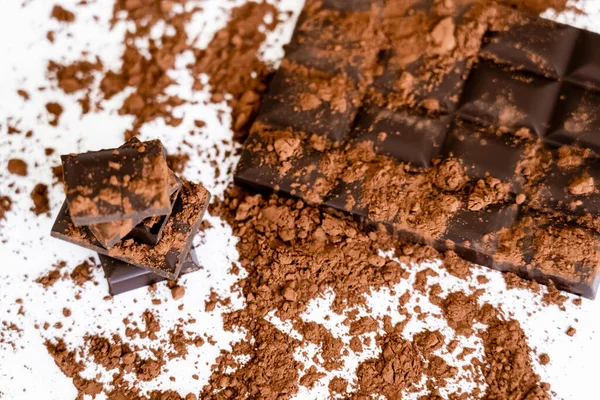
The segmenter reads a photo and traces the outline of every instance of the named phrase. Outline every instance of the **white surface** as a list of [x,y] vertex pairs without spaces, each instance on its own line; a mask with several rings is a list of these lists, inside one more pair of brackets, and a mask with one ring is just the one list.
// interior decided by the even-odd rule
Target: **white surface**
[[[243,305],[239,294],[230,293],[230,286],[239,278],[227,272],[237,255],[231,229],[214,218],[208,218],[215,228],[207,232],[203,241],[198,236],[199,254],[204,270],[182,278],[187,295],[179,302],[172,301],[165,285],[161,284],[155,297],[167,300],[157,306],[151,304],[151,296],[143,289],[105,301],[107,287],[99,269],[93,273],[98,286],[89,283],[81,290],[68,281],[60,281],[48,292],[33,281],[59,260],[67,260],[69,271],[93,253],[51,238],[48,231],[63,199],[62,187],[51,186],[52,217],[35,217],[30,211],[29,193],[37,182],[52,184],[51,167],[59,164],[59,154],[117,146],[123,141],[123,132],[131,125],[131,118],[115,113],[125,93],[106,103],[104,112],[92,112],[82,118],[74,96],[66,96],[48,84],[45,73],[48,60],[66,61],[79,59],[83,50],[100,56],[106,68],[118,68],[122,34],[127,27],[121,22],[110,32],[107,24],[114,0],[99,0],[86,7],[76,7],[77,0],[59,1],[78,15],[75,24],[62,25],[48,17],[54,1],[29,0],[24,7],[17,0],[1,0],[0,27],[0,91],[0,195],[7,194],[14,199],[14,209],[0,225],[0,258],[0,321],[14,322],[24,333],[15,336],[16,352],[9,346],[0,344],[0,399],[73,399],[76,392],[69,379],[63,376],[42,344],[46,338],[65,337],[68,343],[78,345],[86,332],[97,332],[107,336],[114,332],[124,333],[123,318],[131,313],[136,321],[147,308],[159,315],[163,334],[181,318],[195,317],[197,322],[185,328],[200,336],[212,335],[217,344],[191,348],[187,358],[168,364],[169,371],[143,388],[177,389],[182,395],[199,392],[208,379],[211,365],[221,349],[229,348],[229,342],[242,336],[223,332],[219,307],[212,313],[203,312],[211,287],[225,297],[231,295],[235,308]],[[540,353],[547,352],[552,362],[544,368],[535,362],[535,368],[560,399],[594,399],[599,397],[597,387],[600,353],[600,301],[583,301],[582,307],[574,307],[567,301],[567,312],[560,312],[557,307],[540,307],[541,296],[518,290],[506,291],[501,274],[485,269],[480,269],[491,280],[482,299],[500,307],[520,321],[529,338],[529,344]],[[177,111],[185,120],[178,128],[171,128],[158,121],[143,128],[143,138],[161,138],[170,151],[185,151],[192,157],[184,176],[201,181],[218,196],[224,188],[212,186],[213,169],[206,158],[198,156],[198,149],[209,149],[214,144],[223,149],[222,139],[230,139],[228,106],[203,106],[181,106]],[[197,15],[190,27],[191,36],[198,36],[198,46],[206,45],[214,32],[226,23],[227,9],[234,5],[215,1],[200,1],[206,12]],[[326,296],[316,301],[305,319],[320,321],[348,342],[347,327],[328,308],[330,298]],[[352,373],[359,361],[372,355],[375,349],[368,349],[364,354],[348,357],[344,370],[329,373],[311,392],[302,387],[296,398],[324,398],[327,394],[327,385],[332,376]],[[184,55],[171,75],[179,82],[169,90],[186,99],[199,101],[209,98],[206,91],[193,93],[190,88],[191,79],[184,67],[188,55]],[[292,23],[288,23],[268,38],[267,45],[274,45],[266,57],[275,61],[281,54],[280,46],[290,34]],[[454,334],[444,321],[431,317],[422,322],[412,321],[404,333],[408,336],[427,327],[438,327],[449,337]],[[592,15],[575,20],[579,26],[600,30],[600,2],[589,2],[585,7]],[[369,300],[376,312],[385,313],[387,308],[396,309],[397,300],[386,291],[373,294]],[[5,169],[7,158],[21,157],[29,163],[29,177],[9,176]],[[44,106],[48,101],[58,101],[65,109],[58,127],[49,127]],[[447,275],[433,264],[442,276],[429,283],[439,282],[445,290],[468,289],[469,284]],[[24,134],[7,136],[7,120],[10,116],[22,131],[33,130],[33,138],[25,139]],[[201,135],[189,136],[195,118],[208,123]],[[36,330],[33,325],[63,321],[63,329]],[[302,0],[283,0],[283,6],[296,11],[301,7]],[[308,346],[309,358],[304,360],[298,348],[297,356],[308,368],[315,346]],[[32,97],[25,103],[15,92],[24,88]],[[424,311],[437,309],[423,297],[419,302]],[[48,30],[57,31],[54,45],[44,38]],[[17,315],[17,298],[23,299],[25,316]],[[43,155],[45,146],[55,148],[56,152],[49,160]],[[573,339],[563,333],[572,325],[578,329]],[[68,318],[62,316],[62,307],[69,307],[74,314]],[[406,280],[396,292],[401,294],[410,286]],[[222,125],[217,117],[218,110],[226,111]],[[441,353],[450,364],[457,363],[451,355]],[[481,351],[481,344],[473,339],[470,344]],[[427,265],[410,267],[413,274]],[[280,329],[298,336],[282,323]],[[575,22],[570,16],[560,16],[561,20]],[[177,382],[170,382],[168,376],[178,376]],[[82,298],[76,302],[73,295],[79,292]],[[410,305],[415,306],[418,295],[414,295]],[[226,164],[234,164],[236,159],[228,159]],[[86,371],[91,378],[97,371]],[[392,313],[395,322],[401,315]],[[190,379],[195,372],[200,380]],[[322,318],[332,314],[329,322]],[[176,308],[184,303],[183,312]]]

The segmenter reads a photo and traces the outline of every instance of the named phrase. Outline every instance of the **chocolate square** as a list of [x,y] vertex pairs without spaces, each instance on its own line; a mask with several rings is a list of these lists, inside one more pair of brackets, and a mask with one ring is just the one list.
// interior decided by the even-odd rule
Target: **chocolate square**
[[452,217],[448,224],[446,233],[436,241],[435,247],[441,250],[453,250],[461,257],[471,262],[482,265],[493,265],[493,258],[498,242],[497,235],[500,230],[511,226],[515,223],[518,213],[518,206],[514,205],[493,205],[478,211],[473,211],[466,209],[461,210]]
[[547,136],[547,140],[551,143],[558,145],[573,144],[592,149],[600,156],[600,94],[585,90],[583,88],[569,84],[564,84],[555,110],[552,124]]
[[511,67],[528,71],[549,77],[556,78],[563,77],[566,72],[569,60],[578,36],[578,30],[570,26],[526,14],[513,12],[510,18],[513,22],[498,29],[489,31],[485,38],[481,51],[481,57],[492,60],[496,62],[509,64]]
[[355,122],[352,137],[358,141],[370,141],[374,143],[374,148],[377,153],[391,156],[401,162],[408,162],[417,167],[426,167],[431,165],[432,159],[436,157],[439,152],[448,128],[450,117],[429,117],[421,113],[408,109],[391,110],[381,107],[370,102],[363,105],[358,114]]
[[580,30],[576,45],[574,50],[566,79],[570,82],[592,90],[600,91],[600,55],[598,51],[600,48],[600,35],[591,31]]
[[159,139],[146,142],[129,142],[120,148],[103,150],[79,154],[63,155],[62,159],[67,198],[73,223],[78,226],[131,219],[140,221],[149,216],[168,214],[171,206],[169,196],[169,170],[167,166],[163,147]]
[[[366,72],[373,67],[378,50],[370,44],[375,36],[375,16],[370,7],[365,7],[357,1],[352,2],[335,0],[320,4],[314,1],[312,6],[306,8],[299,18],[292,40],[286,47],[286,58],[291,61],[332,75],[345,74],[357,83],[365,79]],[[342,12],[350,10],[356,12]]]
[[474,180],[483,179],[488,176],[509,183],[514,193],[518,193],[524,181],[522,174],[517,169],[524,156],[524,142],[509,134],[500,134],[467,122],[456,121],[447,136],[442,149],[442,158],[456,158],[465,169],[465,173],[469,178]]
[[487,63],[482,63],[473,69],[466,85],[458,112],[459,116],[465,119],[486,125],[507,129],[513,132],[526,127],[530,132],[539,136],[544,136],[548,127],[554,106],[557,100],[560,88],[559,82],[519,72],[506,70],[498,66]]
[[277,127],[284,128],[292,127],[296,130],[324,135],[333,140],[343,140],[350,129],[360,102],[360,94],[350,81],[341,76],[332,77],[304,67],[284,62],[270,83],[269,90],[263,100],[259,114],[258,121]]

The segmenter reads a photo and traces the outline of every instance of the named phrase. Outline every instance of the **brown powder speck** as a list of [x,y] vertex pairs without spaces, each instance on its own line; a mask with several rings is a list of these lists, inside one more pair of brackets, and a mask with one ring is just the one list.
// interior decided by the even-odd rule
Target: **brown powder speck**
[[45,214],[49,212],[49,208],[48,189],[47,185],[38,182],[30,194],[30,196],[33,202],[34,206],[31,210],[37,215]]
[[473,323],[479,311],[479,309],[476,296],[473,295],[469,296],[461,292],[454,292],[449,294],[442,304],[442,310],[444,315],[448,322],[449,326],[453,328],[459,335],[470,336],[473,331]]
[[0,196],[0,220],[2,220],[6,218],[6,213],[10,212],[12,208],[12,201],[10,197],[6,196]]
[[184,297],[185,293],[185,287],[181,286],[177,286],[171,289],[171,293],[173,300],[179,300]]
[[71,22],[75,21],[75,14],[59,5],[55,5],[53,8],[51,13],[51,17],[61,22],[71,23]]
[[92,280],[92,271],[93,265],[88,262],[89,261],[85,261],[80,264],[76,266],[70,275],[71,280],[78,286],[83,286],[87,282]]
[[415,346],[408,341],[402,338],[396,333],[391,333],[382,338],[382,353],[378,358],[367,360],[359,365],[357,372],[357,383],[358,389],[356,394],[361,398],[370,398],[377,395],[387,398],[401,398],[401,394],[403,390],[418,382],[421,376],[422,366],[421,356]]
[[46,109],[50,115],[50,122],[49,120],[50,125],[55,126],[59,125],[60,116],[62,115],[63,111],[63,107],[58,103],[55,102],[51,102],[46,104]]
[[12,174],[18,175],[21,176],[27,176],[28,172],[28,166],[26,162],[20,159],[9,159],[8,162],[7,166],[7,170]]
[[595,189],[595,185],[594,178],[588,175],[584,175],[575,179],[569,184],[568,189],[571,194],[576,196],[580,196],[587,195],[593,193]]
[[571,337],[573,337],[576,333],[576,329],[573,327],[569,327],[567,331],[566,332],[567,335]]
[[550,358],[548,354],[544,353],[543,353],[539,355],[539,363],[544,366],[550,363]]

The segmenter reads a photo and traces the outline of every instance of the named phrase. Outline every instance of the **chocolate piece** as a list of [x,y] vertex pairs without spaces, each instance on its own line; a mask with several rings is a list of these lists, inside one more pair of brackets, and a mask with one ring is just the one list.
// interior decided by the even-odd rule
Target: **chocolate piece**
[[[106,278],[109,286],[109,293],[113,296],[157,283],[166,280],[166,278],[122,261],[98,253],[98,255]],[[197,271],[200,269],[194,250],[192,249],[183,264],[181,270],[181,275]]]
[[[151,216],[141,221],[129,219],[98,224],[94,224],[88,225],[88,228],[96,238],[105,248],[109,248],[128,236],[147,244],[156,245],[160,239],[163,230],[167,220],[168,215]],[[171,210],[173,205],[178,197],[181,186],[181,180],[170,170],[169,185],[169,193],[171,200]]]
[[564,77],[574,45],[579,33],[577,29],[567,25],[525,14],[512,14],[513,23],[496,29],[491,29],[486,36],[481,52],[481,56],[499,63],[505,63],[515,68],[554,78]]
[[514,132],[521,128],[526,128],[539,136],[544,136],[550,121],[554,105],[558,96],[560,88],[560,82],[537,76],[532,76],[502,68],[502,67],[483,62],[473,70],[465,87],[458,114],[462,118],[483,124],[507,129]]
[[300,16],[292,40],[286,47],[287,59],[301,65],[327,73],[334,74],[345,73],[355,82],[360,82],[368,68],[372,66],[377,54],[377,48],[372,45],[375,29],[372,13],[370,11],[370,0],[362,1],[329,0],[320,4],[310,0]]
[[62,156],[63,168],[68,202],[73,223],[78,226],[130,219],[140,221],[147,217],[168,214],[170,210],[169,187],[169,170],[167,166],[163,146],[159,140],[144,142],[129,142],[119,148]]
[[168,279],[176,279],[180,272],[182,265],[188,254],[193,240],[208,204],[211,195],[202,185],[184,181],[180,195],[174,205],[163,232],[163,236],[158,245],[154,246],[143,243],[139,243],[132,239],[125,240],[118,243],[110,249],[105,249],[86,227],[76,227],[73,223],[70,216],[67,201],[62,207],[52,229],[52,236],[90,249],[152,272]]
[[444,140],[450,120],[448,117],[436,118],[431,118],[409,109],[391,110],[367,103],[361,109],[356,119],[352,135],[358,140],[372,141],[375,145],[375,151],[382,154],[387,154],[401,161],[409,162],[416,166],[427,167],[437,155]]
[[594,150],[596,154],[600,154],[600,106],[600,94],[588,91],[574,85],[564,84],[561,90],[558,102],[555,108],[553,122],[547,136],[547,140],[552,143],[557,145],[570,144],[576,144]]
[[572,55],[568,73],[566,79],[571,82],[589,89],[600,91],[600,54],[597,52],[600,47],[600,36],[599,34],[583,30],[579,30],[579,34],[574,51]]
[[[431,44],[421,59],[411,59],[402,46],[419,46],[419,35],[406,35],[399,23],[406,10],[385,8],[381,16],[381,30],[386,40],[368,43],[378,50],[377,68],[370,72],[364,63],[315,52],[315,48],[335,48],[336,39],[343,58],[352,46],[351,35],[344,35],[344,23],[330,28],[324,20],[349,21],[368,11],[341,10],[309,1],[303,14],[324,16],[322,21],[300,21],[287,56],[270,87],[244,148],[235,175],[235,182],[263,191],[276,191],[348,213],[368,225],[385,228],[404,239],[433,245],[440,250],[452,249],[464,259],[500,270],[508,270],[546,284],[551,281],[563,290],[594,298],[600,278],[600,197],[597,185],[600,180],[598,112],[600,108],[600,94],[589,91],[600,68],[600,61],[593,51],[583,52],[600,36],[512,11],[509,27],[492,27],[479,47],[475,42],[467,44],[476,51],[461,58],[461,36],[446,38],[467,27],[456,25],[462,16],[442,19],[431,33],[431,26],[414,24],[410,29],[426,29]],[[307,37],[313,23],[330,29],[324,37]],[[374,79],[369,87],[363,88],[373,71]]]
[[292,127],[298,130],[327,135],[335,140],[342,140],[350,129],[358,108],[359,94],[353,84],[342,76],[331,77],[317,71],[293,63],[283,62],[281,67],[270,82],[269,90],[263,101],[259,117],[259,121],[283,128]]
[[511,135],[503,135],[464,121],[456,121],[446,138],[444,145],[444,158],[457,158],[465,170],[465,174],[472,179],[484,179],[487,175],[509,183],[513,192],[518,193],[523,183],[523,177],[519,172],[519,165],[524,156],[525,141],[519,139]]

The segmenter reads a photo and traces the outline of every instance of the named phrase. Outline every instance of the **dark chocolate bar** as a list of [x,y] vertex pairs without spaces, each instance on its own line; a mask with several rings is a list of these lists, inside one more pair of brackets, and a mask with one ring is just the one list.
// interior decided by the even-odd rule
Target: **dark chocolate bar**
[[71,219],[67,202],[64,203],[54,224],[51,234],[55,237],[81,246],[152,272],[168,279],[176,279],[188,254],[209,201],[210,195],[202,185],[184,181],[182,185],[181,193],[176,202],[164,228],[162,237],[159,243],[155,246],[137,242],[133,239],[128,239],[118,243],[110,249],[104,248],[101,244],[86,227],[78,227],[74,225]]
[[[447,57],[445,63],[435,66],[438,48],[416,60],[401,57],[406,36],[396,34],[406,10],[366,9],[362,2],[324,3],[309,0],[300,18],[292,43],[266,94],[257,119],[246,142],[235,175],[235,182],[262,191],[277,191],[323,207],[347,212],[370,226],[383,227],[406,240],[430,244],[441,251],[453,250],[466,260],[503,271],[511,271],[544,284],[553,282],[558,288],[593,299],[600,283],[600,92],[600,60],[595,45],[600,45],[598,34],[505,9],[507,25],[490,27],[469,58]],[[339,59],[353,52],[351,25],[330,25],[342,21],[362,21],[365,17],[371,21],[368,25],[354,24],[371,30],[375,39],[378,26],[386,39],[369,41],[378,55],[371,63],[364,59]],[[440,31],[470,29],[468,8],[452,21],[442,20]],[[321,38],[320,24],[333,31]],[[323,19],[324,23],[310,22],[313,15]]]
[[[106,278],[109,286],[109,293],[113,296],[157,283],[166,280],[166,278],[135,266],[99,253],[98,255]],[[185,260],[181,269],[181,275],[197,271],[201,269],[193,248],[189,253],[188,258]]]
[[67,198],[73,223],[79,226],[125,220],[139,221],[155,215],[165,215],[170,212],[169,183],[170,172],[167,166],[164,149],[159,139],[146,142],[131,141],[116,149],[109,149],[79,154],[63,155],[62,159]]

